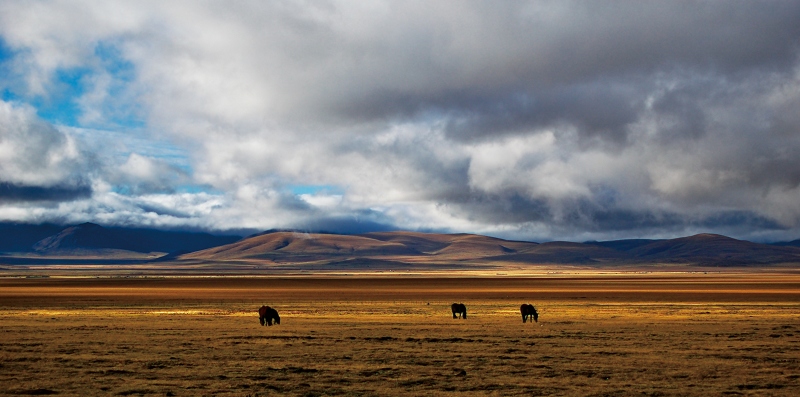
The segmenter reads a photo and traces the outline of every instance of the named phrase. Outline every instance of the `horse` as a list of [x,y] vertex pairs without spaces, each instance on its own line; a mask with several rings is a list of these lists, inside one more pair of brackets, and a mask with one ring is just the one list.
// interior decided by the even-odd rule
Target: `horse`
[[529,304],[523,304],[520,306],[520,310],[522,317],[523,323],[525,323],[527,319],[532,319],[536,322],[538,322],[538,313],[536,309],[533,305]]
[[274,309],[268,306],[263,306],[258,309],[260,323],[263,327],[264,325],[273,326],[273,319],[276,324],[280,324],[280,318],[278,312]]
[[[452,313],[454,319],[459,318],[467,319],[467,311],[466,306],[462,303],[453,303],[451,306]],[[458,313],[458,318],[457,316]]]

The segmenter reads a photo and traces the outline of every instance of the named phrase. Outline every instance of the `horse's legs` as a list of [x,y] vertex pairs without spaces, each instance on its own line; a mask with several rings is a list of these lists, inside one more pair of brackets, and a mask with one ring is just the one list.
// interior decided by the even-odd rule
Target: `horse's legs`
[[263,326],[265,325],[265,318],[263,317],[259,317],[260,324]]
[[[453,311],[453,319],[457,319],[458,318],[455,311],[454,313]],[[460,317],[460,314],[459,315]]]

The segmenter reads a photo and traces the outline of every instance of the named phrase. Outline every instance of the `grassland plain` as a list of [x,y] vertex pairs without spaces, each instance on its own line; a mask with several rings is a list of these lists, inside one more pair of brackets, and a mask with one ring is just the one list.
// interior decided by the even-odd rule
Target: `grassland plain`
[[[132,279],[100,278],[0,279],[0,392],[4,395],[224,395],[239,396],[292,395],[534,395],[655,396],[800,395],[800,275],[746,274],[720,275],[633,275],[515,278],[173,278]],[[279,309],[283,321],[280,326],[260,327],[255,309],[264,303]],[[524,302],[534,303],[541,313],[540,322],[523,324],[517,308]],[[453,320],[448,304],[462,300],[470,309],[467,320]]]

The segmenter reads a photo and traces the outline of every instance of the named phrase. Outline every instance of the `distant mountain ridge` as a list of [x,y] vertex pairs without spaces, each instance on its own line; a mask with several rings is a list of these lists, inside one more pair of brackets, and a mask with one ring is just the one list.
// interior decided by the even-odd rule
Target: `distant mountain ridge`
[[33,250],[39,252],[66,251],[81,249],[81,250],[104,249],[115,249],[140,252],[145,252],[143,249],[144,245],[134,240],[128,240],[124,238],[117,233],[110,231],[98,225],[90,223],[85,223],[78,225],[65,228],[58,233],[41,240],[33,245]]
[[6,252],[34,252],[41,255],[78,253],[85,254],[95,253],[100,254],[109,250],[144,253],[159,252],[170,253],[179,251],[190,252],[234,242],[241,238],[237,236],[217,236],[206,233],[194,232],[165,231],[150,229],[133,229],[113,227],[109,228],[92,223],[85,223],[64,228],[49,224],[40,226],[22,225],[16,227],[7,224],[0,226],[0,249]]
[[800,239],[795,239],[797,240],[794,240],[786,242],[779,242],[773,243],[770,245],[783,246],[789,246],[800,247]]
[[27,252],[31,251],[34,244],[43,239],[58,233],[65,227],[48,223],[42,224],[25,224],[6,222],[0,224],[0,252]]
[[347,235],[291,232],[274,232],[249,237],[232,244],[207,249],[181,256],[185,259],[224,260],[260,259],[285,260],[322,260],[329,257],[334,257],[340,260],[342,256],[359,257],[402,257],[413,262],[415,258],[435,257],[439,260],[453,260],[478,258],[525,250],[539,244],[530,242],[517,242],[470,234],[430,234],[414,232],[390,232],[370,233],[359,235]]
[[[0,224],[0,248],[8,252],[30,252],[40,261],[48,258],[91,257],[97,261],[124,258],[199,265],[222,263],[252,266],[277,266],[285,268],[341,269],[438,267],[467,266],[490,267],[494,266],[565,265],[604,267],[622,265],[689,265],[723,267],[728,266],[769,266],[781,264],[800,264],[800,249],[791,242],[780,244],[760,244],[714,234],[700,234],[681,238],[656,240],[636,239],[581,243],[558,241],[541,243],[508,240],[473,234],[442,234],[403,231],[379,232],[351,235],[283,230],[270,230],[243,238],[236,236],[217,236],[206,233],[117,228],[85,223],[68,227],[22,225],[17,229],[8,224]],[[25,263],[25,255],[15,255],[0,263]]]
[[794,263],[800,264],[800,248],[755,243],[714,234],[704,234],[667,240],[648,240],[644,239],[581,243],[565,242],[549,242],[543,243],[512,241],[472,234],[442,234],[411,232],[384,232],[349,235],[287,232],[278,231],[252,236],[232,244],[210,248],[180,256],[181,260],[266,262],[273,263],[313,263],[317,265],[352,263],[368,264],[370,260],[406,264],[422,263],[433,264],[470,264],[483,265],[497,263],[524,265],[537,264],[608,266],[630,264],[682,264],[712,266],[755,266]]

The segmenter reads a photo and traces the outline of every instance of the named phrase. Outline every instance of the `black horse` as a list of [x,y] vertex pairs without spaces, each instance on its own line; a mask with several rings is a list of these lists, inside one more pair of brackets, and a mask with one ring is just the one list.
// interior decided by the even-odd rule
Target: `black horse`
[[260,323],[263,327],[264,325],[273,326],[273,319],[276,324],[280,324],[280,318],[278,312],[274,309],[268,306],[263,306],[258,309]]
[[[462,303],[454,303],[450,306],[453,314],[453,319],[459,318],[463,318],[466,319],[467,317],[467,311],[466,306]],[[458,313],[458,317],[457,316]]]
[[533,319],[533,321],[538,322],[538,313],[536,309],[533,305],[529,304],[523,304],[520,306],[520,310],[522,317],[523,323],[525,323],[527,319]]

